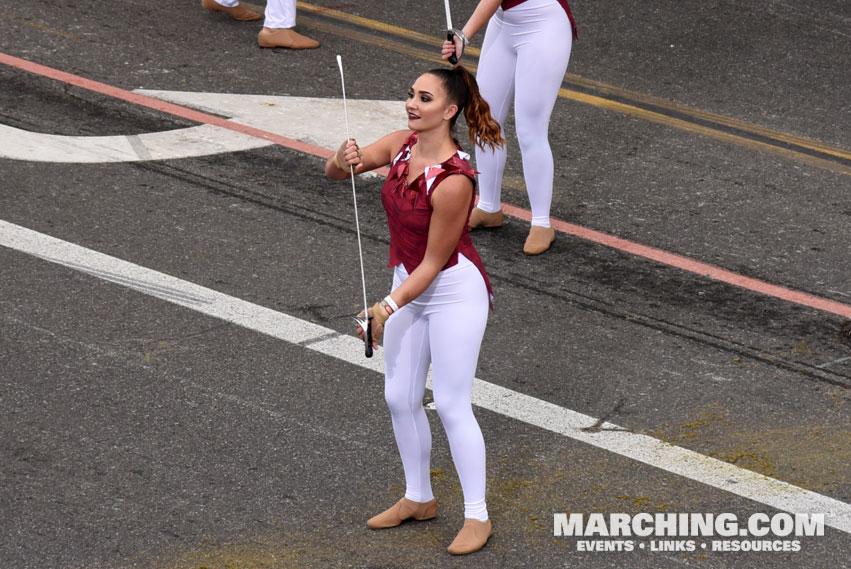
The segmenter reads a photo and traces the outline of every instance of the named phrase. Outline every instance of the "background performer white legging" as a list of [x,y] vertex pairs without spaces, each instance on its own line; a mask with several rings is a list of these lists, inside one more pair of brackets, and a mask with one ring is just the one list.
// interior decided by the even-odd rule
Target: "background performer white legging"
[[[471,389],[489,309],[489,294],[479,269],[460,253],[458,264],[440,272],[433,282],[417,299],[402,307],[387,320],[384,336],[385,380],[385,397],[391,413],[393,428],[403,464],[407,485],[405,497],[414,502],[427,502],[433,499],[430,476],[431,433],[423,405],[423,398],[428,370],[431,363],[434,401],[448,438],[453,459],[462,487],[465,505],[465,517],[486,521],[488,517],[485,500],[486,480],[484,439],[472,410]],[[409,276],[401,264],[395,268],[393,290]]]
[[[575,30],[566,0],[481,0],[461,31],[455,29],[454,40],[444,42],[442,52],[444,60],[455,54],[460,61],[465,44],[487,23],[487,27],[477,74],[477,82],[482,96],[488,103],[492,114],[502,128],[513,99],[517,134],[521,151],[524,175],[533,215],[530,231],[522,251],[529,255],[541,254],[549,249],[556,236],[550,222],[554,171],[552,154],[548,139],[549,120],[568,64]],[[470,216],[469,228],[498,227],[503,223],[500,198],[506,155],[505,146],[494,149],[476,149],[476,167],[479,172],[479,203]]]
[[[273,28],[293,28],[296,24],[296,0],[267,0],[265,11],[265,16],[264,27]],[[240,0],[214,0],[223,7],[235,8],[240,4]]]
[[[503,127],[513,98],[516,130],[521,152],[524,176],[532,211],[532,226],[550,227],[550,208],[552,199],[554,167],[552,154],[548,139],[549,120],[568,65],[572,43],[572,34],[570,22],[561,5],[555,0],[529,0],[506,11],[499,8],[489,22],[483,43],[477,78],[481,94],[490,105],[492,114]],[[476,146],[476,168],[480,171],[478,208],[488,212],[499,212],[502,180],[506,157],[505,147],[483,150]]]
[[[264,11],[265,19],[263,27],[258,35],[258,44],[262,47],[271,48],[280,47],[294,49],[307,49],[319,47],[319,42],[295,32],[297,4],[296,0],[267,0]],[[229,13],[236,20],[247,21],[260,19],[260,15],[250,9],[243,6],[239,0],[202,0],[202,6],[209,11]]]

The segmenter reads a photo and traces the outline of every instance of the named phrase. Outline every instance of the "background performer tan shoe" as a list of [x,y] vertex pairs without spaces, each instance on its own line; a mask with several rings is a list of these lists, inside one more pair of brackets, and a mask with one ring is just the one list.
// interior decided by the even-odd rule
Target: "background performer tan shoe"
[[523,251],[526,255],[537,255],[545,252],[550,248],[555,239],[555,230],[551,227],[532,226],[524,246]]
[[273,48],[278,47],[292,49],[310,49],[320,47],[320,43],[317,41],[302,35],[290,28],[273,29],[264,27],[260,32],[258,36],[258,43],[260,47],[269,48]]
[[423,503],[414,502],[403,497],[395,505],[370,519],[367,522],[368,527],[375,529],[383,529],[397,526],[407,519],[413,519],[418,521],[422,521],[435,518],[437,509],[437,503],[436,499]]
[[492,212],[486,212],[475,206],[470,214],[469,229],[482,228],[493,228],[500,227],[503,223],[504,216],[502,211]]
[[251,21],[260,19],[261,15],[245,8],[238,4],[237,6],[233,7],[222,6],[214,0],[202,0],[202,7],[207,10],[213,12],[224,12],[230,15],[233,19],[241,21]]
[[464,525],[448,548],[449,553],[455,555],[461,555],[471,553],[480,550],[486,543],[493,532],[492,522],[488,520],[484,522],[478,520],[466,518]]

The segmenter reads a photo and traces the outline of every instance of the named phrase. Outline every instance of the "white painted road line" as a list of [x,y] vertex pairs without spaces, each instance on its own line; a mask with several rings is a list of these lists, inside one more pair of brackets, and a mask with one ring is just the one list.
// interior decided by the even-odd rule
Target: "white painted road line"
[[212,125],[204,125],[176,130],[135,135],[97,136],[67,136],[32,132],[0,124],[0,158],[39,162],[86,163],[130,162],[144,160],[160,160],[201,156],[217,153],[252,149],[274,144],[249,135],[232,132]]
[[[346,137],[344,122],[344,108],[342,98],[323,98],[173,91],[140,90],[134,92],[150,97],[216,115],[229,117],[236,122],[282,135],[303,142],[335,151]],[[351,135],[363,146],[370,144],[389,133],[408,128],[404,101],[401,97],[396,101],[381,100],[347,99]]]
[[[840,501],[641,434],[632,433],[610,422],[598,426],[597,419],[476,378],[472,402],[479,407],[565,436],[765,505],[794,514],[824,513],[826,525],[851,535],[851,505]],[[383,360],[381,348],[371,360],[363,357],[363,343],[355,337],[340,334],[333,330],[155,271],[16,225],[0,220],[0,245],[41,258],[238,325],[378,373],[383,375]]]
[[[274,145],[273,141],[207,124],[197,126],[135,135],[93,136],[70,136],[32,132],[0,124],[0,158],[41,162],[76,163],[103,163],[177,159],[248,150]],[[142,94],[231,118],[239,123],[277,133],[290,138],[325,148],[336,149],[345,137],[345,129],[341,127],[343,115],[342,99],[315,98],[139,90]],[[403,101],[351,100],[353,136],[362,143],[371,143],[387,133],[407,128]]]

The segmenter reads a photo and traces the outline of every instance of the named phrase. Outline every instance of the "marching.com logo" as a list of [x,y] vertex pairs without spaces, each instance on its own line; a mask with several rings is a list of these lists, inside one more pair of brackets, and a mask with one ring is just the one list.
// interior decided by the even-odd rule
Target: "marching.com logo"
[[[641,513],[637,514],[615,513],[606,514],[554,513],[554,536],[565,537],[598,538],[577,541],[576,546],[578,551],[631,551],[638,549],[653,551],[695,551],[699,549],[715,551],[801,551],[800,539],[777,539],[823,536],[825,514],[800,514],[778,513],[774,514],[756,513],[741,521],[734,513]],[[670,538],[644,540],[611,538],[634,538]],[[712,538],[739,538],[735,539],[716,539]]]

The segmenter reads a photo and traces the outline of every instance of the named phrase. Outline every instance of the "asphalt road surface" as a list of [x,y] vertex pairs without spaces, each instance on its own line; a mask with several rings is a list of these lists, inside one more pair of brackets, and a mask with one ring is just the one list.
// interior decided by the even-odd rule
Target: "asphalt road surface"
[[[362,301],[350,185],[324,179],[320,139],[343,140],[343,120],[332,120],[298,145],[284,140],[253,149],[149,160],[143,136],[168,131],[177,138],[200,121],[141,106],[120,93],[148,90],[340,99],[337,53],[345,60],[348,97],[401,102],[415,76],[436,65],[445,22],[441,2],[299,2],[298,30],[323,42],[320,49],[301,52],[257,48],[258,22],[238,23],[188,0],[161,2],[30,0],[0,6],[0,370],[0,567],[4,569],[185,569],[341,567],[851,568],[851,2],[766,0],[572,2],[580,33],[550,125],[557,172],[553,210],[560,232],[552,251],[534,259],[522,255],[528,203],[512,124],[503,200],[516,213],[502,229],[473,234],[497,294],[477,372],[477,413],[488,449],[488,505],[496,532],[482,552],[455,559],[444,550],[464,521],[461,492],[438,416],[430,409],[434,438],[432,477],[441,508],[436,520],[374,533],[363,522],[398,499],[405,487],[384,399],[379,357],[367,361],[353,337],[351,319]],[[764,536],[555,535],[558,513],[592,515],[734,514],[743,525],[754,515],[825,514],[824,535],[785,535],[779,525]],[[367,286],[373,301],[389,291],[388,236],[379,198],[380,176],[357,181]],[[79,137],[123,139],[140,154],[135,160],[103,162],[53,158],[46,148],[74,148]],[[767,541],[796,551],[714,551]],[[455,0],[454,21],[464,23],[476,2]],[[33,160],[5,157],[24,144],[34,146]],[[58,71],[117,88],[98,92]],[[307,113],[286,115],[295,123],[324,119]],[[41,74],[21,67],[20,60],[45,66]],[[477,51],[463,60],[474,69]],[[585,551],[593,545],[622,551]]]

